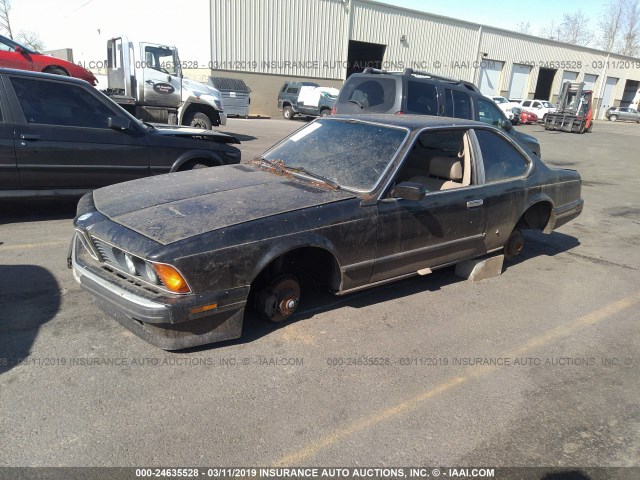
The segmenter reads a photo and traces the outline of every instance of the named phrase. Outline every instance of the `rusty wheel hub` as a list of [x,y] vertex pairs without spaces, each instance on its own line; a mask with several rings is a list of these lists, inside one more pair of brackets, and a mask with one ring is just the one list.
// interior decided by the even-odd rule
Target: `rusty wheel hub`
[[300,285],[296,278],[289,276],[284,276],[275,280],[263,291],[260,301],[260,308],[269,320],[273,322],[281,322],[291,317],[298,307],[300,300]]

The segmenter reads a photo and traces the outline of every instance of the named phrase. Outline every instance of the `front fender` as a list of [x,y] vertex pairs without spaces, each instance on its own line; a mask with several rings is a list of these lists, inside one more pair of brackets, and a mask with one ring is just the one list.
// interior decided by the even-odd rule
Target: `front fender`
[[342,261],[334,244],[325,237],[313,232],[304,232],[304,233],[293,236],[271,244],[268,248],[267,252],[256,262],[249,278],[252,283],[265,268],[275,260],[281,256],[300,248],[311,247],[320,248],[326,250],[333,256],[337,263],[340,269],[342,266]]
[[179,170],[184,164],[192,160],[197,159],[203,159],[207,160],[214,166],[223,165],[223,160],[216,152],[204,150],[190,150],[182,154],[173,164],[171,168],[170,172],[175,172]]

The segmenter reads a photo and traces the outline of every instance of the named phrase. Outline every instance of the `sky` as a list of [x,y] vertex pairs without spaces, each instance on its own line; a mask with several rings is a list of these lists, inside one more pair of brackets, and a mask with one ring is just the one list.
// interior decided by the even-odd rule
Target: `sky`
[[[76,0],[11,0],[12,7],[10,17],[14,31],[29,30],[38,33],[47,50],[72,48],[75,62],[102,61],[106,55],[106,41],[114,36],[126,35],[136,42],[145,41],[179,46],[181,60],[207,64],[210,59],[210,39],[209,0],[185,0],[179,3],[174,0]],[[520,22],[531,23],[531,33],[536,35],[553,20],[562,21],[562,12],[573,12],[580,9],[591,19],[594,29],[603,7],[604,0],[563,1],[549,0],[520,1],[516,0],[484,2],[473,0],[432,1],[428,0],[381,0],[384,3],[502,28],[515,30]],[[224,24],[213,27],[224,28]]]

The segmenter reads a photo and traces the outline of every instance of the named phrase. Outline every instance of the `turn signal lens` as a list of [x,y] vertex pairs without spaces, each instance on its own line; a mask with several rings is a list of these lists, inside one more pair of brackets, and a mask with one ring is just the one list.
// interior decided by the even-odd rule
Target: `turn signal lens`
[[187,283],[178,271],[172,266],[165,264],[154,264],[153,265],[155,271],[162,281],[166,288],[175,293],[189,293],[190,289],[187,284]]

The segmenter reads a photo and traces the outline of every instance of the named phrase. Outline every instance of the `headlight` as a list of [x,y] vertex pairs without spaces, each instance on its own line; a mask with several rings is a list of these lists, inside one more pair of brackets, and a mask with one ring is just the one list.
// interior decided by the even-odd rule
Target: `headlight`
[[138,272],[135,264],[131,255],[125,252],[124,257],[126,266],[128,270],[131,275],[138,275]]
[[217,108],[222,111],[224,108],[223,109],[223,104],[221,100],[214,100],[214,102]]
[[160,283],[157,275],[153,267],[150,263],[146,262],[145,263],[145,276],[147,280],[151,283],[156,285]]

